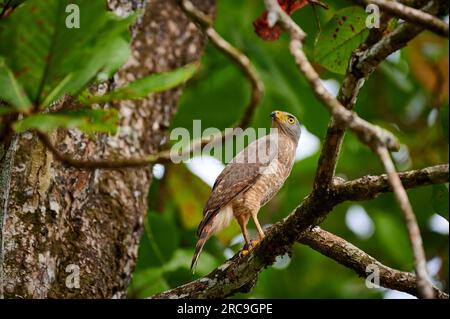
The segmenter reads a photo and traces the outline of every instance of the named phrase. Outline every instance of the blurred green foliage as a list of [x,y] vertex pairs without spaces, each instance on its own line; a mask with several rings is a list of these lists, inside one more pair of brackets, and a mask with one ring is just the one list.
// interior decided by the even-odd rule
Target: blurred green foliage
[[[183,83],[193,76],[198,67],[194,64],[166,73],[149,75],[100,96],[92,96],[87,87],[92,84],[109,79],[129,58],[129,26],[135,19],[137,14],[122,18],[107,10],[104,1],[78,0],[29,0],[0,3],[0,106],[2,115],[13,112],[23,113],[24,119],[12,125],[18,131],[33,129],[47,131],[59,128],[77,128],[86,133],[101,132],[115,134],[117,128],[118,118],[116,110],[88,109],[90,105],[95,103],[126,100],[141,99],[152,93],[164,91]],[[78,108],[84,108],[76,112],[60,112],[32,114],[45,109],[65,95],[69,95],[78,99]],[[4,13],[6,8],[10,8],[17,6],[7,17]],[[0,116],[0,128],[5,124]]]
[[[448,41],[425,32],[404,49],[392,55],[369,79],[362,90],[355,109],[364,118],[397,134],[403,147],[395,156],[398,170],[414,169],[448,162]],[[196,240],[195,233],[210,187],[189,171],[184,164],[166,165],[164,177],[160,180],[154,179],[149,195],[149,211],[135,272],[128,297],[144,297],[188,282],[210,272],[232,253],[238,251],[242,245],[232,238],[240,233],[234,220],[231,227],[208,241],[200,258],[196,275],[189,274],[189,266]],[[255,65],[264,82],[266,91],[252,123],[255,128],[271,126],[268,115],[275,109],[286,110],[296,115],[311,133],[323,140],[330,116],[318,101],[297,69],[288,49],[288,39],[285,33],[277,42],[265,42],[255,35],[251,22],[264,10],[262,1],[217,1],[216,29],[226,39],[246,53]],[[383,291],[365,288],[364,280],[350,270],[323,256],[306,246],[295,245],[292,257],[287,263],[265,269],[251,293],[235,297],[316,298],[381,298]],[[193,119],[202,119],[202,128],[213,127],[223,129],[232,125],[243,113],[249,97],[249,85],[236,66],[209,44],[201,61],[200,71],[183,92],[179,109],[171,128],[184,127],[191,131]],[[387,265],[405,271],[413,271],[413,262],[405,226],[401,213],[392,194],[383,194],[373,201],[360,203],[373,221],[374,233],[363,239],[348,228],[345,221],[346,212],[353,203],[348,202],[337,206],[321,226],[351,242]],[[428,260],[438,256],[443,263],[434,278],[435,283],[448,291],[448,236],[432,231],[430,227],[430,218],[436,213],[448,219],[448,185],[418,188],[408,192],[421,229]],[[319,153],[297,162],[285,185],[276,197],[262,209],[259,215],[262,224],[272,224],[287,216],[311,190]],[[350,179],[369,174],[382,174],[383,170],[376,157],[349,132],[345,139],[337,170],[339,176]],[[294,14],[294,18],[308,34],[304,49],[312,61],[318,29],[313,8],[308,6]],[[322,29],[337,10],[348,6],[348,2],[340,0],[325,1],[330,6],[329,10],[316,8]],[[316,65],[322,79],[341,82],[344,77]],[[437,80],[445,83],[436,85]]]

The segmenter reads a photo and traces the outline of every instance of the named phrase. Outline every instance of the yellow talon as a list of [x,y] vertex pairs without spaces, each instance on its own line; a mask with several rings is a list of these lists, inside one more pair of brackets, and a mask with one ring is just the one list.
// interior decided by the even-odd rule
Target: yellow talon
[[259,243],[261,241],[257,240],[251,240],[251,246],[249,247],[253,248],[256,247]]
[[246,256],[250,251],[251,250],[245,250],[247,249],[243,250],[242,251],[242,256]]

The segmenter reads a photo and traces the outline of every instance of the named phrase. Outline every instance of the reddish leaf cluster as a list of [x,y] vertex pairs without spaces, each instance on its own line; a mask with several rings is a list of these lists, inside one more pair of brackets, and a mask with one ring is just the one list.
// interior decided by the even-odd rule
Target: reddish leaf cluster
[[[274,41],[278,39],[281,33],[281,28],[277,25],[270,28],[268,24],[268,14],[265,10],[253,23],[256,34],[264,40],[269,41]],[[327,9],[327,6],[321,2],[317,0],[277,0],[280,6],[287,14],[292,15],[296,11],[302,8],[311,3],[317,4]]]

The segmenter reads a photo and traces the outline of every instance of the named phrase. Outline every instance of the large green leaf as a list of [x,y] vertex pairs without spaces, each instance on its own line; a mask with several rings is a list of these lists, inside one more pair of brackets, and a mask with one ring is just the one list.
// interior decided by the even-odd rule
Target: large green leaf
[[36,129],[43,132],[46,132],[54,130],[58,128],[77,128],[86,133],[103,132],[113,134],[115,134],[117,126],[118,116],[117,110],[113,109],[101,110],[103,109],[97,109],[93,110],[69,111],[49,114],[41,113],[29,116],[15,123],[14,127],[16,131],[21,132],[30,129]]
[[353,50],[359,46],[364,41],[368,34],[369,30],[366,26],[365,22],[367,15],[363,9],[357,6],[353,6],[342,9],[336,12],[329,22],[324,26],[318,37],[314,50],[315,61],[322,65],[322,66],[335,73],[344,74]]
[[128,85],[124,86],[100,96],[94,95],[81,95],[79,100],[82,104],[87,105],[97,103],[124,100],[130,100],[143,98],[150,94],[165,91],[181,84],[185,82],[193,76],[199,65],[195,63],[176,69],[177,70],[162,73],[154,74],[148,76],[130,83]]
[[0,98],[9,103],[19,111],[26,111],[32,107],[32,105],[20,84],[18,83],[10,69],[6,66],[4,58],[0,57]]
[[[3,30],[0,34],[0,54],[5,57],[6,62],[27,94],[29,99],[46,107],[53,101],[61,97],[65,93],[74,95],[78,92],[101,70],[106,70],[110,73],[112,64],[114,68],[118,67],[117,55],[121,57],[122,62],[125,55],[123,51],[129,50],[124,43],[128,26],[134,17],[119,20],[113,13],[105,11],[105,1],[77,0],[28,0],[15,10],[7,20],[1,21]],[[71,28],[67,27],[66,21],[73,12],[67,9],[69,4],[79,6],[79,28]]]

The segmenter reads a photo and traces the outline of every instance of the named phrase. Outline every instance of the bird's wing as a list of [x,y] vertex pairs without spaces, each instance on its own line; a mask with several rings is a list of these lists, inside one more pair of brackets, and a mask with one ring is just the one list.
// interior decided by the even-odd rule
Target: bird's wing
[[255,184],[258,178],[260,177],[264,167],[268,166],[275,157],[277,153],[277,148],[275,147],[276,141],[273,134],[269,134],[251,143],[243,150],[228,164],[215,181],[212,192],[205,206],[203,214],[204,214],[202,221],[199,226],[197,233],[200,237],[203,228],[217,213],[237,196],[242,193]]

